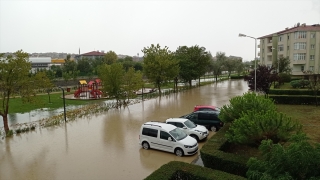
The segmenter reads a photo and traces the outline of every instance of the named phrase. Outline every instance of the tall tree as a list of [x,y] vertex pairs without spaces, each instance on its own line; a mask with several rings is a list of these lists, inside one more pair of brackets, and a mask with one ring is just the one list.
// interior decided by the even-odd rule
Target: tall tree
[[84,75],[85,76],[89,74],[87,73],[91,73],[93,70],[92,66],[88,58],[83,58],[79,60],[77,64],[77,69],[80,73],[80,75]]
[[30,83],[31,79],[29,75],[29,71],[31,70],[31,64],[28,59],[28,54],[20,50],[4,58],[4,54],[0,54],[0,94],[1,98],[0,99],[0,114],[3,119],[4,129],[7,134],[10,130],[8,124],[9,103],[11,95],[16,95],[20,94],[23,100],[29,100],[34,93],[33,88],[34,88],[33,83]]
[[54,86],[52,82],[47,75],[45,71],[41,72],[39,72],[34,76],[34,80],[36,87],[34,88],[41,89],[46,89],[46,91],[48,95],[49,103],[51,103],[50,93],[52,90],[52,89]]
[[98,69],[98,75],[101,80],[102,80],[103,84],[103,92],[107,94],[108,96],[116,99],[118,104],[122,98],[123,100],[125,97],[123,86],[124,72],[123,67],[121,63],[114,63],[110,65],[105,64],[100,66]]
[[211,55],[206,51],[206,48],[202,47],[200,47],[197,45],[190,47],[192,60],[196,62],[196,66],[195,68],[198,80],[198,83],[200,87],[200,77],[204,75],[209,71],[210,59]]
[[140,71],[136,72],[135,71],[133,67],[130,67],[126,72],[124,75],[123,83],[123,87],[128,100],[130,99],[128,98],[133,98],[137,95],[136,94],[135,92],[142,88],[144,83],[142,78],[142,74]]
[[308,79],[310,83],[309,86],[309,88],[313,91],[315,98],[316,106],[318,105],[318,101],[317,94],[320,89],[320,74],[316,74],[311,71],[305,71],[304,73],[306,77],[305,79]]
[[281,57],[279,58],[278,58],[273,66],[275,67],[278,73],[285,73],[290,74],[292,70],[290,66],[290,61],[289,57]]
[[192,83],[191,85],[192,80],[197,78],[197,72],[195,68],[196,66],[196,62],[192,60],[190,50],[187,46],[181,46],[179,47],[178,47],[175,53],[176,58],[179,60],[180,71],[179,72],[179,77],[186,82],[188,82],[190,87],[191,87]]
[[220,75],[221,75],[223,67],[223,62],[228,58],[226,57],[224,52],[217,52],[215,58],[212,58],[211,64],[210,65],[210,69],[212,70],[215,77],[216,81],[217,82],[219,74]]
[[[256,70],[256,91],[260,91],[266,93],[264,94],[268,94],[271,86],[274,81],[278,81],[278,76],[275,72],[274,74],[274,67],[268,68],[267,66],[263,65],[258,65],[257,69]],[[255,70],[251,71],[249,75],[245,78],[248,82],[249,89],[253,91],[255,88]]]
[[223,60],[223,65],[225,70],[228,71],[228,78],[230,78],[231,73],[236,70],[237,61],[239,61],[238,59],[230,57],[226,57],[224,61]]
[[161,94],[161,87],[162,85],[177,76],[179,72],[179,67],[178,62],[171,51],[169,51],[167,46],[166,45],[163,49],[158,43],[155,47],[152,43],[150,47],[145,47],[142,51],[144,54],[143,69],[144,73],[149,80],[149,81],[154,83],[157,88],[158,88],[159,94]]
[[113,51],[109,51],[105,54],[104,59],[106,64],[110,65],[116,62],[118,58],[117,54]]

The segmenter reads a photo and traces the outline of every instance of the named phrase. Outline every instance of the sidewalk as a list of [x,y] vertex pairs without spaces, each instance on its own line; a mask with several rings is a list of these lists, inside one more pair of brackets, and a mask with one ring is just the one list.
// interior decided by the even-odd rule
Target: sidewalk
[[198,165],[204,167],[204,165],[200,155],[198,155],[198,157],[191,162],[191,164]]

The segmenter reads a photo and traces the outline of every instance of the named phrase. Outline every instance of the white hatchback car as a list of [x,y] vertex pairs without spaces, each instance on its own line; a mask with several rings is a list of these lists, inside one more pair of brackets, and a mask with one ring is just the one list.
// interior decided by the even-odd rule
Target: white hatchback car
[[174,125],[179,128],[180,128],[190,136],[194,138],[198,141],[207,138],[207,137],[209,133],[206,127],[201,125],[197,125],[191,121],[187,119],[183,118],[170,118],[165,121],[167,122],[165,123]]
[[173,125],[160,122],[147,122],[142,125],[140,131],[139,140],[139,144],[145,149],[151,148],[165,151],[175,153],[177,156],[190,155],[196,154],[198,150],[198,145],[197,141],[193,138],[189,136],[185,132]]

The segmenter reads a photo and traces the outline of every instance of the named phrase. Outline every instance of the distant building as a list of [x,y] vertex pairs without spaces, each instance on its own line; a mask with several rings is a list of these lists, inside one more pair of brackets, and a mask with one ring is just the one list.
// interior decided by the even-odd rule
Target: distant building
[[270,67],[273,65],[277,67],[276,60],[282,57],[288,57],[290,60],[290,66],[292,69],[292,75],[303,75],[303,71],[311,71],[316,73],[320,73],[320,24],[309,25],[297,23],[294,27],[290,28],[286,28],[284,30],[257,38],[260,40],[260,45],[257,47],[260,48],[260,52],[258,54],[261,63]]
[[230,55],[229,58],[236,59],[240,60],[242,63],[242,57],[236,56],[234,56]]
[[49,70],[50,66],[52,62],[51,61],[51,57],[29,57],[29,61],[31,62],[31,68],[32,66],[31,72],[33,73],[37,71],[37,70],[44,69]]
[[79,60],[83,58],[94,59],[100,57],[104,57],[105,54],[104,51],[99,51],[101,52],[97,51],[92,51],[90,52],[78,55],[75,56],[75,59],[78,63],[78,59]]

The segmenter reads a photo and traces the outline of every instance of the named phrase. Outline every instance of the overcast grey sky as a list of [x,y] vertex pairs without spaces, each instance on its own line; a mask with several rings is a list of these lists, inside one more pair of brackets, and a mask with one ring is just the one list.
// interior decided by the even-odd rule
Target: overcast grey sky
[[0,0],[0,52],[12,52],[21,49],[29,53],[38,52],[55,52],[78,53],[79,47],[83,53],[95,50],[114,51],[118,54],[133,56],[138,53],[142,56],[141,50],[145,47],[158,43],[162,46],[168,46],[171,51],[175,51],[178,46],[191,46],[196,45],[203,46],[214,55],[219,51],[225,52],[227,55],[240,56],[245,60],[254,60],[254,39],[238,37],[239,32],[256,38],[282,30],[299,22],[309,25],[320,23],[320,0],[241,0],[235,1],[231,0],[189,1],[120,1],[109,1],[105,0],[95,1],[70,1],[51,1],[47,0],[32,1]]

